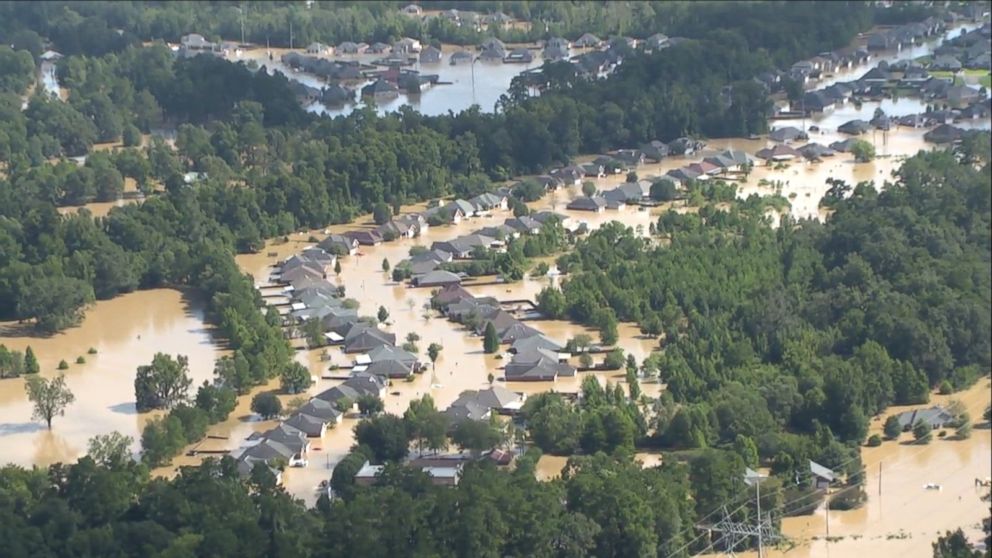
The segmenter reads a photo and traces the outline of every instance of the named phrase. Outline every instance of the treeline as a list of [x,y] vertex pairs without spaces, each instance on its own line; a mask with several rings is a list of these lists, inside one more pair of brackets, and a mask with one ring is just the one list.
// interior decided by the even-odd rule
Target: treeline
[[[380,118],[369,107],[335,119],[310,116],[297,105],[286,79],[206,56],[175,61],[165,47],[130,48],[100,57],[70,56],[60,62],[58,72],[71,92],[67,103],[35,96],[23,113],[15,95],[1,99],[0,155],[9,170],[0,184],[0,244],[11,247],[0,252],[0,317],[37,321],[44,330],[57,330],[76,321],[86,303],[132,289],[183,283],[190,276],[187,260],[191,245],[209,237],[240,251],[258,250],[264,238],[345,221],[383,201],[395,208],[406,202],[436,198],[472,188],[481,174],[497,179],[542,170],[582,153],[629,145],[658,136],[665,140],[686,133],[742,133],[763,128],[766,100],[753,82],[741,81],[730,93],[730,105],[721,100],[722,86],[761,68],[762,44],[728,49],[714,38],[711,42],[690,43],[667,49],[665,55],[629,58],[618,76],[529,99],[507,100],[504,113],[487,114],[475,109],[451,116],[425,117],[409,109]],[[154,140],[143,152],[127,149],[108,156],[93,156],[81,167],[47,164],[48,157],[86,153],[94,142],[120,136],[135,145],[136,132],[148,132],[163,122],[177,125],[175,150]],[[94,220],[85,215],[60,217],[52,205],[118,198],[128,177],[148,194],[163,185],[168,193],[139,205],[114,209],[106,219]],[[811,9],[808,4],[788,3],[781,6],[779,35],[810,36],[801,16]],[[854,34],[862,7],[841,11],[831,3],[822,5]],[[48,32],[47,24],[31,19],[32,28]],[[706,21],[722,13],[706,7]],[[742,116],[721,121],[708,115]],[[187,173],[200,180],[187,185]]]
[[946,382],[950,390],[965,389],[992,366],[990,299],[990,156],[987,141],[965,145],[957,152],[922,153],[908,160],[881,194],[870,184],[859,184],[825,224],[784,220],[775,231],[767,225],[763,205],[746,202],[724,211],[706,205],[696,214],[669,213],[661,217],[654,231],[667,245],[646,242],[617,223],[602,227],[557,262],[568,275],[560,296],[547,291],[538,299],[547,313],[594,325],[604,312],[641,324],[642,332],[659,338],[664,352],[649,359],[642,368],[667,383],[667,393],[657,406],[654,422],[655,442],[665,447],[694,448],[753,444],[760,460],[782,474],[801,469],[810,458],[834,468],[856,457],[857,445],[865,440],[869,419],[890,405],[926,403],[931,388]]
[[[788,49],[805,49],[812,41],[821,41],[846,25],[832,16],[855,12],[896,20],[930,13],[926,9],[890,10],[849,1],[828,18],[815,19],[825,3],[808,3],[790,23],[809,25],[809,32],[797,41],[782,35],[777,23],[787,3],[734,4],[731,10],[716,3],[702,6],[641,1],[606,4],[591,2],[422,2],[424,9],[454,9],[486,15],[501,11],[517,19],[532,22],[529,26],[478,28],[467,19],[460,25],[437,16],[421,19],[400,13],[405,2],[335,2],[330,6],[318,2],[310,6],[279,2],[248,4],[243,15],[245,41],[282,47],[302,48],[314,41],[335,45],[345,41],[389,43],[405,36],[424,41],[474,45],[493,35],[508,42],[534,41],[551,36],[563,36],[573,40],[588,32],[604,38],[618,34],[643,38],[659,32],[672,36],[699,37],[716,29],[738,26],[751,29],[748,36],[774,41],[772,55],[787,61],[794,53]],[[37,56],[43,47],[43,37],[49,37],[60,51],[67,54],[116,52],[141,42],[156,39],[177,43],[182,35],[195,32],[215,41],[240,41],[242,36],[242,5],[232,2],[151,2],[143,3],[79,2],[72,1],[43,3],[11,2],[0,5],[0,38]]]
[[358,488],[350,498],[329,501],[323,496],[310,511],[275,485],[271,473],[260,465],[245,481],[240,478],[233,459],[208,460],[201,468],[185,468],[175,479],[149,479],[147,469],[130,461],[124,450],[83,458],[76,464],[30,470],[9,466],[0,471],[0,533],[6,540],[4,554],[10,558],[83,555],[161,557],[173,556],[260,557],[422,556],[467,557],[528,556],[544,558],[565,557],[688,556],[691,547],[686,547],[694,514],[689,496],[693,483],[686,465],[672,464],[644,470],[628,457],[598,456],[574,459],[558,481],[538,482],[535,478],[536,453],[522,457],[514,472],[498,471],[487,463],[468,464],[457,487],[433,487],[426,473],[389,465],[374,488]]

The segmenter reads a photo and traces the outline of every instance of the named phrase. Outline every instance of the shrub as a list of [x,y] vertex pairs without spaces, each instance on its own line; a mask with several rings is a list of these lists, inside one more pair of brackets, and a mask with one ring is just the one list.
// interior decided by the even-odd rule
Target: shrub
[[82,356],[78,356],[75,361],[76,364],[84,364],[86,363],[86,359]]
[[64,359],[59,362],[58,367],[57,365],[58,370],[65,370],[69,368],[69,365]]
[[95,347],[90,347],[87,352],[89,353],[87,354],[93,355],[97,354],[97,349],[93,348]]
[[939,388],[939,393],[942,395],[949,395],[953,393],[953,387],[949,381],[945,379],[940,383]]
[[872,447],[876,447],[882,445],[882,437],[877,434],[873,434],[868,438],[867,442],[867,446]]

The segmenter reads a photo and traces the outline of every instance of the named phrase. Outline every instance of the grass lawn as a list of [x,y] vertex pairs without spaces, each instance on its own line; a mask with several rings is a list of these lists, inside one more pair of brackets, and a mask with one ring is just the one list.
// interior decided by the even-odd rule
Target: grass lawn
[[979,79],[979,84],[984,87],[988,88],[992,88],[992,73],[987,73]]

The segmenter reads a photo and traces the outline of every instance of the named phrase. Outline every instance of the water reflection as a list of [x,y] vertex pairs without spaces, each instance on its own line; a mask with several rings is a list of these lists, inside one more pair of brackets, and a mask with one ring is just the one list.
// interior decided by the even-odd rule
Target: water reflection
[[[433,116],[446,114],[450,111],[456,113],[478,104],[483,112],[492,112],[500,96],[506,93],[513,78],[526,69],[538,67],[543,63],[539,51],[534,51],[534,61],[526,65],[483,62],[450,65],[450,57],[458,48],[445,44],[440,64],[417,64],[410,67],[424,74],[437,74],[441,83],[430,88],[418,95],[401,95],[397,98],[376,103],[376,110],[379,115],[399,110],[403,105],[409,105],[424,115]],[[253,60],[271,72],[278,70],[291,79],[318,89],[327,86],[325,82],[314,75],[296,71],[280,62],[280,56],[289,49],[271,49],[273,59],[269,61],[268,52],[263,47],[242,52],[240,57],[232,55],[230,59]],[[330,107],[318,102],[307,107],[308,111],[332,116],[345,115],[364,105],[364,101],[339,107]],[[344,55],[335,59],[358,61],[368,64],[383,55]],[[366,80],[350,85],[358,90],[372,81]]]

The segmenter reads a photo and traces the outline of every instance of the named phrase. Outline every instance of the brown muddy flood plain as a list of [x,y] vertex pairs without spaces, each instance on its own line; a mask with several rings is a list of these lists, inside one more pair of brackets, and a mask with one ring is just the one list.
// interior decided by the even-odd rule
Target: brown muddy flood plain
[[[72,461],[86,452],[86,443],[92,436],[118,431],[135,439],[133,450],[138,452],[141,429],[153,414],[139,414],[135,411],[134,382],[137,366],[149,364],[156,351],[189,356],[190,373],[195,386],[212,377],[214,360],[223,354],[204,321],[204,305],[195,295],[165,288],[126,294],[111,300],[97,302],[89,308],[81,325],[52,336],[35,336],[21,324],[7,322],[0,325],[0,342],[10,349],[24,351],[30,345],[38,356],[42,377],[55,377],[60,359],[69,362],[69,368],[64,371],[69,387],[77,399],[66,410],[64,417],[55,417],[51,433],[41,422],[31,420],[32,408],[26,397],[22,378],[0,380],[0,462],[43,466],[60,461]],[[75,364],[80,355],[87,361],[83,364]],[[87,354],[90,348],[96,349],[96,354]]]

